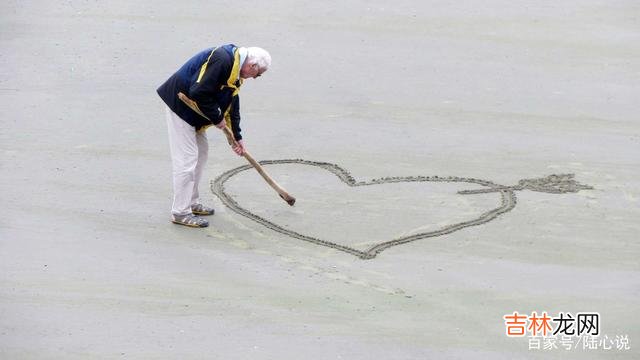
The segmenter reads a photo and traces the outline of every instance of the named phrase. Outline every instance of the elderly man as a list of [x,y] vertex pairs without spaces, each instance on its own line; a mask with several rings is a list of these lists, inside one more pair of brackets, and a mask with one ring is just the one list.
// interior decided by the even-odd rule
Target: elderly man
[[[213,215],[214,210],[200,203],[198,187],[204,166],[208,157],[208,142],[205,130],[212,125],[224,130],[225,125],[230,127],[237,142],[231,147],[236,154],[242,155],[244,151],[240,126],[239,89],[244,79],[258,77],[268,69],[271,63],[271,58],[268,52],[258,47],[240,47],[231,44],[207,49],[195,55],[164,83],[156,90],[167,106],[166,110],[173,174],[173,190],[172,223],[195,227],[208,227],[208,221],[197,215]],[[179,99],[178,93],[186,94],[199,108],[200,114]]]

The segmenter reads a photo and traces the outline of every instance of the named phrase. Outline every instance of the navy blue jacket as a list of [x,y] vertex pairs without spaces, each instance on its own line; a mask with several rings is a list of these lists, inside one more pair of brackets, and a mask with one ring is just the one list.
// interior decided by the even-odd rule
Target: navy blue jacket
[[[230,44],[215,48],[205,49],[191,58],[175,73],[157,89],[157,93],[172,111],[198,131],[203,130],[212,125],[217,125],[221,121],[226,120],[232,131],[236,140],[242,139],[240,125],[240,116],[238,91],[242,82],[239,78],[240,67],[238,49],[235,45]],[[196,102],[199,108],[210,120],[201,116],[181,101],[177,96],[180,91]]]

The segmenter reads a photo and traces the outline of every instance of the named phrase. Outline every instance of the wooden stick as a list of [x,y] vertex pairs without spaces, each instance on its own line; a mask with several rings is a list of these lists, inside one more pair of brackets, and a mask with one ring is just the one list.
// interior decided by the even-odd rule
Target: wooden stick
[[[289,195],[285,190],[270,177],[259,163],[245,150],[242,154],[245,158],[258,172],[263,178],[279,195],[283,199],[291,206],[293,206],[296,200],[293,196]],[[211,121],[199,108],[196,102],[187,97],[186,95],[179,91],[178,95],[179,99],[201,116]],[[226,125],[222,130],[227,138],[229,145],[235,146],[237,143],[230,129]]]

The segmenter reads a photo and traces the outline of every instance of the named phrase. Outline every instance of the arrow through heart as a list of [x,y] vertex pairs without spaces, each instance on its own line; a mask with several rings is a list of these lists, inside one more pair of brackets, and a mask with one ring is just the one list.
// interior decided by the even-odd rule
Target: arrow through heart
[[490,181],[471,178],[448,176],[449,177],[430,176],[387,177],[365,181],[356,181],[346,170],[335,164],[297,159],[286,159],[282,160],[268,160],[260,161],[260,165],[291,164],[296,164],[316,167],[331,172],[349,187],[358,187],[394,183],[426,182],[466,183],[484,186],[482,189],[458,191],[458,194],[464,195],[497,192],[500,196],[500,206],[484,212],[476,218],[444,226],[435,230],[400,237],[373,245],[363,251],[344,245],[303,234],[286,228],[254,213],[239,204],[231,196],[225,192],[225,183],[233,177],[244,171],[252,169],[251,165],[245,165],[226,171],[211,182],[211,188],[213,192],[228,208],[237,213],[280,233],[305,241],[342,251],[356,256],[362,259],[373,259],[381,252],[388,248],[422,239],[445,235],[469,227],[484,224],[513,209],[517,201],[515,191],[522,190],[528,190],[551,193],[570,193],[593,188],[573,180],[574,174],[555,174],[540,178],[520,180],[517,185],[509,186],[498,185]]

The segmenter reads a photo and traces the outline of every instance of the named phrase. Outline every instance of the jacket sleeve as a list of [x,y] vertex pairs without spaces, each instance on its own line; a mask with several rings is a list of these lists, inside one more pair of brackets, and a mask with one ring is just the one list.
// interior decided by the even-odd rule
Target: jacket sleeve
[[237,141],[242,139],[240,124],[240,105],[239,96],[237,95],[232,98],[231,110],[230,113],[231,127],[234,137]]
[[208,61],[204,72],[193,85],[189,88],[189,97],[197,103],[201,111],[217,126],[223,118],[223,114],[217,101],[215,95],[224,81],[219,80],[228,74],[226,62],[215,53]]

